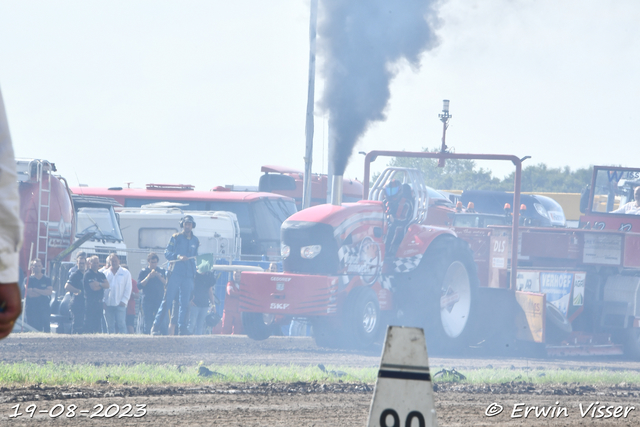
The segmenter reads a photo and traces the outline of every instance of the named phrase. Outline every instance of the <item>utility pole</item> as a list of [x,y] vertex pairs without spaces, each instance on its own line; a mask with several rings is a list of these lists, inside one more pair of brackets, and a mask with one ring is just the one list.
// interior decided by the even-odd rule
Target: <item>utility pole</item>
[[[448,121],[453,117],[449,113],[449,100],[443,100],[443,107],[442,114],[438,115],[443,124],[442,146],[440,152],[443,153],[448,152],[447,149],[448,148],[445,141],[446,139],[446,131],[448,127]],[[438,167],[445,167],[445,158],[440,158],[438,162]]]
[[328,154],[327,171],[327,195],[326,203],[331,205],[332,198],[332,194],[334,171],[334,164],[333,164],[335,145],[331,123],[331,118],[329,118],[327,126],[327,150]]
[[310,14],[309,37],[310,42],[309,61],[308,92],[308,97],[305,132],[306,142],[306,147],[304,160],[305,162],[305,169],[303,185],[303,192],[302,209],[310,207],[311,199],[311,188],[312,166],[314,126],[314,103],[315,81],[315,64],[316,40],[317,10],[318,0],[311,0],[310,5]]

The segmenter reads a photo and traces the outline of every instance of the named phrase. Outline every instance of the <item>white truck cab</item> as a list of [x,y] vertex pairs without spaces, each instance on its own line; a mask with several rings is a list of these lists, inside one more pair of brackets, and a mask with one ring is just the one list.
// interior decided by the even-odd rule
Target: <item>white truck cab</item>
[[75,236],[77,240],[92,232],[92,237],[85,242],[71,254],[71,262],[75,262],[77,253],[83,251],[87,253],[87,258],[95,255],[99,257],[101,265],[105,263],[108,255],[114,251],[118,254],[121,264],[128,265],[126,246],[114,208],[121,205],[112,198],[80,195],[72,195],[76,217],[76,227]]

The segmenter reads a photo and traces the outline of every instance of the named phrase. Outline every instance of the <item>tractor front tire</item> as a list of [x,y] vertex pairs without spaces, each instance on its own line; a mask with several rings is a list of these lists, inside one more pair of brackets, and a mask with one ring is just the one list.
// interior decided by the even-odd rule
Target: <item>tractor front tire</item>
[[347,344],[358,349],[369,349],[381,335],[382,319],[379,304],[376,293],[370,288],[365,286],[353,289],[348,297],[345,305],[344,320],[344,324],[347,334]]
[[243,328],[248,337],[254,340],[264,340],[270,337],[272,329],[272,322],[265,320],[265,315],[261,313],[246,312],[242,312],[242,318]]

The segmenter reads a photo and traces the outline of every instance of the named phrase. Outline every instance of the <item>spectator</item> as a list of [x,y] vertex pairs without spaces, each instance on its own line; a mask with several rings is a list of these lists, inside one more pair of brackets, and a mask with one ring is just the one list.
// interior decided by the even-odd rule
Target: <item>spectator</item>
[[210,269],[210,265],[207,261],[203,261],[198,268],[198,272],[194,280],[194,290],[192,296],[190,310],[189,333],[202,336],[204,328],[205,320],[209,310],[209,306],[215,302],[213,288],[215,284],[215,275]]
[[120,261],[117,253],[112,253],[106,258],[110,264],[110,268],[104,273],[109,283],[109,287],[104,296],[104,312],[108,333],[118,333],[127,334],[126,321],[126,307],[132,292],[132,280],[129,271],[120,266]]
[[136,306],[140,297],[140,292],[136,280],[132,280],[132,292],[127,305],[126,316],[126,322],[127,330],[129,334],[135,334],[135,328]]
[[76,266],[72,267],[69,278],[65,286],[65,290],[71,293],[72,297],[70,307],[72,319],[72,333],[78,334],[83,332],[84,324],[85,307],[84,282],[84,275],[86,268],[86,252],[81,252],[77,255],[76,262]]
[[50,332],[50,297],[53,291],[52,283],[49,277],[44,275],[42,261],[37,258],[31,262],[31,276],[26,279],[25,283],[26,295],[25,306],[27,321],[28,324],[39,331]]
[[611,212],[612,213],[618,213],[627,214],[640,215],[640,185],[634,189],[634,200],[631,201]]
[[191,215],[186,215],[180,222],[182,231],[173,235],[165,251],[165,257],[173,263],[173,268],[167,284],[167,289],[152,328],[152,335],[160,335],[160,326],[175,297],[179,294],[179,305],[178,328],[180,334],[188,334],[187,316],[194,284],[196,269],[195,259],[198,253],[199,241],[192,231],[197,225]]
[[98,333],[102,332],[102,318],[104,290],[109,288],[109,284],[104,273],[99,271],[99,256],[93,256],[88,259],[89,263],[89,268],[84,275],[85,305],[85,333]]
[[144,318],[144,333],[149,335],[154,320],[163,298],[166,284],[166,271],[158,266],[159,258],[157,254],[152,252],[147,256],[148,266],[141,271],[138,278],[139,286],[142,290],[143,298],[142,303],[142,307]]
[[[81,251],[76,256],[76,261],[80,258],[83,258],[85,261],[85,271],[88,270],[87,256],[87,252]],[[68,274],[70,276],[78,270],[78,266],[77,263],[69,269]]]
[[225,299],[222,322],[222,334],[233,334],[235,335],[243,333],[241,314],[239,308],[239,286],[241,279],[241,271],[234,271],[231,281],[228,282],[227,287],[227,295]]

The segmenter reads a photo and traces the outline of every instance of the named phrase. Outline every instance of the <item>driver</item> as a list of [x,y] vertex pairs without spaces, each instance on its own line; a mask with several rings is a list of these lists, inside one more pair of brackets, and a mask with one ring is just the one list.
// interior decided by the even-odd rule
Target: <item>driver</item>
[[610,213],[618,213],[636,215],[640,215],[640,185],[634,189],[634,200],[629,202],[615,210]]
[[402,185],[399,180],[392,180],[385,186],[384,200],[385,216],[388,223],[388,228],[385,240],[385,248],[387,254],[394,256],[404,236],[406,227],[411,221],[413,214],[413,203],[410,186],[406,184]]

